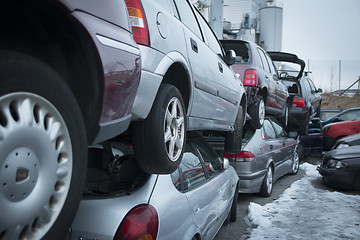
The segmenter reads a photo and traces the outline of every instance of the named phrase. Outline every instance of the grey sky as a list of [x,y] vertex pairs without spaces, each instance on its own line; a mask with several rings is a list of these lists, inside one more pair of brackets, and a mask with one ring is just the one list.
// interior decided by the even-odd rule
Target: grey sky
[[278,0],[283,2],[283,35],[282,50],[295,53],[304,59],[321,59],[332,60],[336,59],[347,60],[360,59],[360,0],[355,0]]
[[[295,53],[307,63],[306,69],[312,72],[310,76],[318,87],[326,91],[333,91],[339,89],[344,89],[348,87],[358,79],[360,74],[360,0],[279,0],[283,5],[283,32],[282,51]],[[356,84],[353,88],[358,88],[360,85]]]

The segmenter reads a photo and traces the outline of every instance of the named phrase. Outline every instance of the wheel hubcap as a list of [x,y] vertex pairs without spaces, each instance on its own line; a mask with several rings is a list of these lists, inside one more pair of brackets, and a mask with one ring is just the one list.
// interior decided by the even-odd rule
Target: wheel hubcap
[[263,100],[262,99],[259,103],[259,121],[261,125],[263,125],[265,117],[265,105]]
[[174,162],[177,161],[182,151],[184,143],[185,132],[185,128],[184,113],[182,106],[178,98],[173,97],[170,101],[166,109],[165,115],[164,134],[165,144],[167,153],[170,160]]
[[4,217],[0,218],[0,239],[40,239],[46,234],[60,214],[68,193],[71,179],[72,167],[72,152],[70,136],[65,123],[57,109],[47,100],[35,94],[20,92],[5,95],[0,98],[0,213]]
[[270,167],[268,168],[267,177],[267,189],[268,193],[270,193],[272,189],[272,184],[273,180],[272,175],[272,171]]
[[293,173],[297,172],[297,171],[299,167],[299,159],[296,149],[294,153],[293,166]]

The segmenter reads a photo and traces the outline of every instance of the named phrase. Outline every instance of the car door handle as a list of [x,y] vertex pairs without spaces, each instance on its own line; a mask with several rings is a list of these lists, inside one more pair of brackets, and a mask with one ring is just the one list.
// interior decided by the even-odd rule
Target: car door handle
[[223,67],[221,63],[219,62],[218,61],[219,70],[222,74],[223,72]]
[[194,39],[190,38],[191,46],[194,52],[198,53],[198,47],[196,41]]
[[196,215],[200,212],[200,208],[196,208],[195,210],[194,208],[194,215]]
[[273,149],[273,145],[270,145],[270,149],[272,150]]
[[283,147],[285,147],[285,146],[286,145],[284,141],[282,145],[283,145]]

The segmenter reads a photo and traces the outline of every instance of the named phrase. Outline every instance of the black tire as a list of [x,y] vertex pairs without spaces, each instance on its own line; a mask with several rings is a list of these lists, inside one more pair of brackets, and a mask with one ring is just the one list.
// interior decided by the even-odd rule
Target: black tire
[[304,122],[300,123],[299,129],[298,130],[298,134],[304,136],[305,136],[308,134],[309,126],[310,117],[308,112],[305,117]]
[[299,149],[297,148],[294,150],[294,154],[292,164],[292,168],[291,173],[292,175],[296,175],[298,173],[300,162]]
[[354,178],[353,183],[353,189],[360,192],[360,172],[358,172]]
[[251,128],[256,130],[261,128],[264,122],[265,116],[265,103],[263,97],[259,95],[259,96],[256,97],[256,102],[248,107],[248,112],[251,118],[251,120],[249,120],[249,124]]
[[230,222],[235,222],[237,218],[237,202],[239,193],[238,190],[238,183],[234,193],[234,197],[233,199],[231,208],[230,213],[230,219],[229,217]]
[[[144,171],[151,174],[169,174],[175,171],[180,163],[184,151],[184,147],[186,140],[186,131],[187,127],[185,106],[181,95],[177,88],[172,85],[162,84],[159,89],[151,110],[148,116],[145,120],[134,123],[132,127],[133,143],[136,157],[139,167]],[[177,108],[169,109],[170,106],[175,106]],[[170,145],[177,141],[178,145]],[[168,134],[168,139],[164,136]],[[174,116],[170,115],[176,113]],[[169,118],[165,119],[167,115]],[[175,149],[169,149],[173,147]]]
[[71,91],[62,78],[58,75],[48,66],[30,57],[16,53],[4,51],[0,51],[0,137],[0,180],[1,184],[0,213],[0,239],[63,239],[68,230],[77,209],[83,189],[86,172],[87,147],[85,127],[81,112],[76,100]]
[[285,130],[288,127],[289,123],[290,106],[289,101],[288,100],[286,103],[284,115],[282,116],[278,119],[281,124]]
[[259,195],[263,197],[269,197],[271,195],[273,187],[273,170],[270,164],[267,169],[267,171],[262,183],[260,190]]
[[243,108],[240,104],[238,111],[236,119],[234,125],[234,130],[231,132],[226,133],[225,140],[225,151],[226,153],[235,154],[239,153],[241,151],[243,130],[244,118]]

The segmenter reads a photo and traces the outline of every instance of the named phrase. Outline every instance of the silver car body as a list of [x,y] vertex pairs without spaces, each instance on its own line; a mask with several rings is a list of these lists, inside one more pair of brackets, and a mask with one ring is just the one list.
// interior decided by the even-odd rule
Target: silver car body
[[243,151],[251,152],[254,156],[253,161],[234,161],[233,159],[229,159],[231,164],[235,169],[240,179],[239,193],[255,193],[259,192],[267,170],[270,165],[273,167],[273,181],[275,181],[282,176],[291,172],[294,158],[294,154],[297,149],[297,139],[289,138],[283,133],[271,138],[263,131],[273,126],[268,124],[276,124],[281,129],[282,129],[280,125],[268,119],[265,119],[263,127],[261,129],[257,129],[253,134],[245,135],[242,150]]
[[[112,240],[120,224],[128,212],[135,207],[141,204],[150,204],[156,209],[159,219],[159,226],[157,239],[170,240],[182,239],[187,240],[191,239],[195,236],[199,236],[203,239],[213,239],[216,234],[228,216],[229,215],[236,189],[239,179],[234,169],[228,164],[223,163],[224,167],[211,177],[207,177],[199,180],[196,176],[198,172],[191,174],[196,181],[203,181],[201,184],[192,182],[194,187],[189,187],[188,190],[180,191],[175,186],[178,181],[180,175],[175,173],[164,175],[150,175],[148,180],[139,188],[129,195],[116,193],[101,197],[93,197],[82,200],[68,236],[69,239],[93,239]],[[183,156],[188,159],[186,163],[193,160],[187,151]],[[187,186],[192,185],[187,180]],[[205,168],[201,168],[206,172]]]
[[132,110],[133,120],[139,120],[144,119],[148,116],[159,88],[164,81],[164,76],[170,69],[174,67],[183,72],[187,78],[171,83],[182,89],[183,98],[187,107],[188,125],[188,130],[209,130],[232,131],[240,103],[241,103],[246,113],[246,101],[245,92],[241,82],[230,68],[224,61],[224,51],[208,25],[196,11],[190,3],[185,10],[182,5],[177,9],[196,15],[197,21],[194,19],[193,23],[201,30],[200,35],[195,33],[183,23],[179,19],[175,4],[188,4],[188,1],[178,1],[160,0],[156,1],[150,0],[142,0],[141,2],[144,8],[148,24],[150,39],[150,46],[139,45],[142,58],[142,70],[140,83]]

